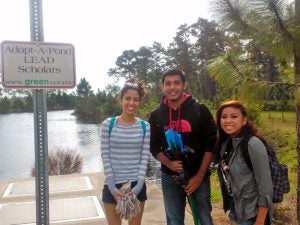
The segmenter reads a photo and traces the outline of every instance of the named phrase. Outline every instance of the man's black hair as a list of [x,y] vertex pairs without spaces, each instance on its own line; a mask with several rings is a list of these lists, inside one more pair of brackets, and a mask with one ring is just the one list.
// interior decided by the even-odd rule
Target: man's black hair
[[171,76],[178,75],[180,76],[183,83],[186,81],[186,76],[184,72],[185,71],[183,71],[179,69],[170,69],[166,70],[163,74],[162,79],[162,83],[164,83],[166,75],[167,76]]

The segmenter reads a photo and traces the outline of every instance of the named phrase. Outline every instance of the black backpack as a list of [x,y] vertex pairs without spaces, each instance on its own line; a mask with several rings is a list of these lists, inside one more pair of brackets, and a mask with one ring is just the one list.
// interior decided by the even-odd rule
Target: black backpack
[[[276,156],[275,150],[273,145],[263,141],[266,147],[268,155],[270,169],[271,171],[271,176],[273,184],[273,200],[272,198],[273,203],[278,203],[282,202],[284,194],[289,192],[290,190],[290,183],[288,177],[288,169],[287,165],[279,163]],[[249,154],[248,143],[248,142],[250,138],[248,138],[246,142],[247,146],[245,149],[242,149],[242,153],[245,160],[250,170],[253,171],[253,169]]]

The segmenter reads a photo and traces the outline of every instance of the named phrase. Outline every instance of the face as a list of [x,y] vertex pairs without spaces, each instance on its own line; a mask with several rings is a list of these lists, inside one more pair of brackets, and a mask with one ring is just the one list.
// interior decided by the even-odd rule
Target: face
[[164,94],[169,101],[173,101],[175,102],[181,99],[183,95],[183,93],[187,86],[187,82],[182,82],[180,75],[168,75],[170,76],[166,76],[164,81],[162,89]]
[[242,128],[247,122],[247,118],[243,116],[243,115],[239,109],[231,107],[225,107],[222,112],[220,121],[221,127],[225,133],[229,135],[231,137],[236,137],[240,132]]
[[123,114],[131,115],[135,115],[139,107],[140,103],[140,97],[138,91],[131,89],[129,89],[124,95],[122,99],[121,100],[122,107],[123,111]]

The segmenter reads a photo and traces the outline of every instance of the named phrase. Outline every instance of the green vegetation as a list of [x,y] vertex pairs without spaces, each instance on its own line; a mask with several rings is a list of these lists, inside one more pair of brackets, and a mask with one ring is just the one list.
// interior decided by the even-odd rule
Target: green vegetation
[[[284,196],[288,196],[295,197],[297,194],[296,190],[297,184],[297,168],[296,145],[296,128],[295,126],[296,116],[295,112],[279,112],[273,111],[271,112],[262,112],[260,117],[259,126],[259,130],[262,135],[276,146],[278,160],[282,163],[288,165],[289,171],[289,176],[291,187],[291,191]],[[213,202],[221,202],[222,200],[220,189],[219,181],[216,173],[214,171],[211,178],[212,190],[212,194],[211,192]],[[284,121],[282,119],[284,115]]]
[[[1,89],[0,87],[0,114],[6,113],[33,112],[33,99],[31,91],[25,90],[17,90]],[[62,110],[73,109],[75,104],[76,98],[75,94],[70,92],[70,94],[63,90],[47,90],[47,107],[49,111],[56,110]]]
[[296,142],[297,144],[296,135],[296,116],[295,112],[286,112],[282,113],[278,112],[262,113],[262,133],[277,146],[278,146],[278,150],[277,155],[280,161],[281,162],[288,165],[289,169],[289,177],[291,184],[291,191],[286,195],[293,196],[297,196],[297,159]]
[[211,198],[213,203],[216,202],[222,202],[222,198],[221,189],[218,176],[215,170],[212,171],[211,180]]
[[95,94],[94,94],[89,83],[88,83],[84,77],[77,86],[77,98],[75,108],[75,114],[80,121],[91,123],[98,123],[104,120],[106,117],[120,114],[121,108],[117,100],[117,95],[119,88],[114,86],[110,86],[108,90],[104,91],[99,91]]

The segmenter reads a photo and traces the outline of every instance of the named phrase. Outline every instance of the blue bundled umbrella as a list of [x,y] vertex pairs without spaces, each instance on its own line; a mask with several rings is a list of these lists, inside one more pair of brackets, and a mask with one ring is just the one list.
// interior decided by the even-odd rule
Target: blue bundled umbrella
[[[182,139],[181,134],[177,132],[172,129],[170,129],[165,132],[165,135],[168,146],[167,151],[175,154],[180,154],[184,155],[185,154],[184,147]],[[188,196],[187,197],[188,201],[191,208],[192,213],[195,225],[199,225],[199,220],[197,206],[192,196],[190,195]],[[183,186],[185,185],[183,184],[182,184]]]
[[165,136],[168,144],[168,151],[173,151],[171,150],[180,151],[182,153],[184,153],[184,148],[181,135],[177,132],[172,129],[170,129],[165,132]]

